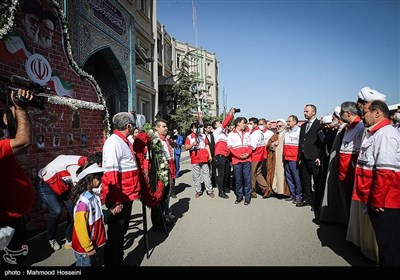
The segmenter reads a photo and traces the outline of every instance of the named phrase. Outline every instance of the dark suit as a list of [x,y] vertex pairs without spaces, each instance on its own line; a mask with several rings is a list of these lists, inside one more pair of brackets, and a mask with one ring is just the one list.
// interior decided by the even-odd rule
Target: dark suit
[[212,160],[209,167],[210,169],[210,174],[212,186],[214,189],[216,186],[216,180],[215,176],[216,172],[215,151],[215,141],[213,133],[209,133],[211,134],[207,134],[207,138],[209,142],[209,146],[212,158]]
[[312,190],[311,177],[313,178],[314,190],[319,187],[319,179],[320,167],[315,165],[315,160],[320,157],[321,150],[322,144],[320,139],[318,136],[320,129],[321,131],[320,121],[316,118],[306,134],[306,127],[307,123],[305,123],[301,126],[300,135],[298,156],[298,160],[300,163],[300,172],[302,184],[303,194],[303,201],[314,206],[313,195]]

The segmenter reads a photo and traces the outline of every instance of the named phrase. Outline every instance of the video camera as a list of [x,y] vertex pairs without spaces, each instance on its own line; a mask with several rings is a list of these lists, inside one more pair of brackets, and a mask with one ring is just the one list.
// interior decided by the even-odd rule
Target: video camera
[[47,101],[47,97],[43,96],[40,96],[40,94],[48,93],[52,91],[52,89],[48,87],[40,85],[32,81],[16,75],[12,75],[10,79],[4,76],[0,77],[0,81],[1,81],[6,85],[4,89],[3,86],[0,90],[0,101],[5,104],[10,104],[11,90],[17,91],[19,88],[23,88],[29,90],[33,92],[33,98],[30,100],[15,93],[13,101],[19,106],[25,108],[29,106],[40,109],[41,110],[45,110],[44,105]]
[[234,108],[234,112],[237,113],[241,112],[241,109],[237,108]]

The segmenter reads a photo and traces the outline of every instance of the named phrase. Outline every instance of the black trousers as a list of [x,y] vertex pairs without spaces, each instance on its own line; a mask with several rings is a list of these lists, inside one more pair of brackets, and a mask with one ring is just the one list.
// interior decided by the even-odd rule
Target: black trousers
[[228,158],[222,155],[218,155],[215,157],[215,161],[216,173],[215,171],[216,184],[218,187],[219,193],[223,193],[231,191],[230,190],[230,164]]
[[151,219],[153,227],[160,229],[164,229],[165,216],[169,211],[169,203],[171,188],[171,184],[169,184],[165,187],[162,198],[159,204],[151,209]]
[[[310,203],[313,207],[315,204],[314,197],[320,197],[319,192],[320,194],[319,185],[320,187],[319,180],[320,167],[315,165],[315,160],[308,160],[303,157],[302,156],[300,166],[300,172],[302,185],[303,195],[303,201]],[[312,179],[313,181],[314,188],[316,195],[313,194]]]
[[400,208],[385,208],[383,213],[379,213],[374,211],[368,206],[368,212],[375,234],[379,251],[379,261],[381,266],[393,266],[400,267]]
[[123,207],[121,212],[115,215],[111,214],[108,218],[108,228],[107,233],[108,239],[105,245],[104,252],[104,262],[105,266],[118,266],[122,263],[123,259],[123,251],[124,237],[128,229],[131,216],[132,206],[132,201],[122,203]]

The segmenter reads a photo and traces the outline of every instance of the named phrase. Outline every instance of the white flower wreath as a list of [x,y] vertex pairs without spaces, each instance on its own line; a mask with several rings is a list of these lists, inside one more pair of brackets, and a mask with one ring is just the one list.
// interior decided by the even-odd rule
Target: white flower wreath
[[155,165],[151,165],[156,167],[157,177],[159,181],[161,181],[165,187],[169,183],[169,179],[168,175],[169,171],[169,166],[165,156],[164,148],[160,138],[159,138],[158,134],[154,131],[149,123],[146,123],[144,127],[146,132],[149,136],[151,140],[150,152],[151,156],[151,160],[155,160]]
[[14,24],[14,20],[16,9],[17,3],[18,5],[18,0],[4,0],[0,5],[0,39],[1,39],[10,32]]

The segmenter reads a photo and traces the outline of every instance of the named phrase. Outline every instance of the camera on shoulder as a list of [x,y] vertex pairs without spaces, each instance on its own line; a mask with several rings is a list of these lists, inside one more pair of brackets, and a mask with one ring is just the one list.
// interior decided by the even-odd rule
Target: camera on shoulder
[[6,89],[2,89],[0,92],[0,101],[7,104],[10,104],[11,90],[18,91],[19,88],[23,88],[32,91],[34,97],[30,100],[24,97],[17,94],[14,95],[13,102],[17,105],[21,107],[25,108],[29,106],[43,110],[45,109],[44,105],[47,101],[47,97],[38,95],[44,93],[51,91],[51,89],[45,86],[42,86],[32,81],[16,75],[14,75],[9,79],[5,77],[1,77],[1,81],[6,82]]
[[241,112],[241,109],[237,108],[234,108],[234,112],[236,113]]

